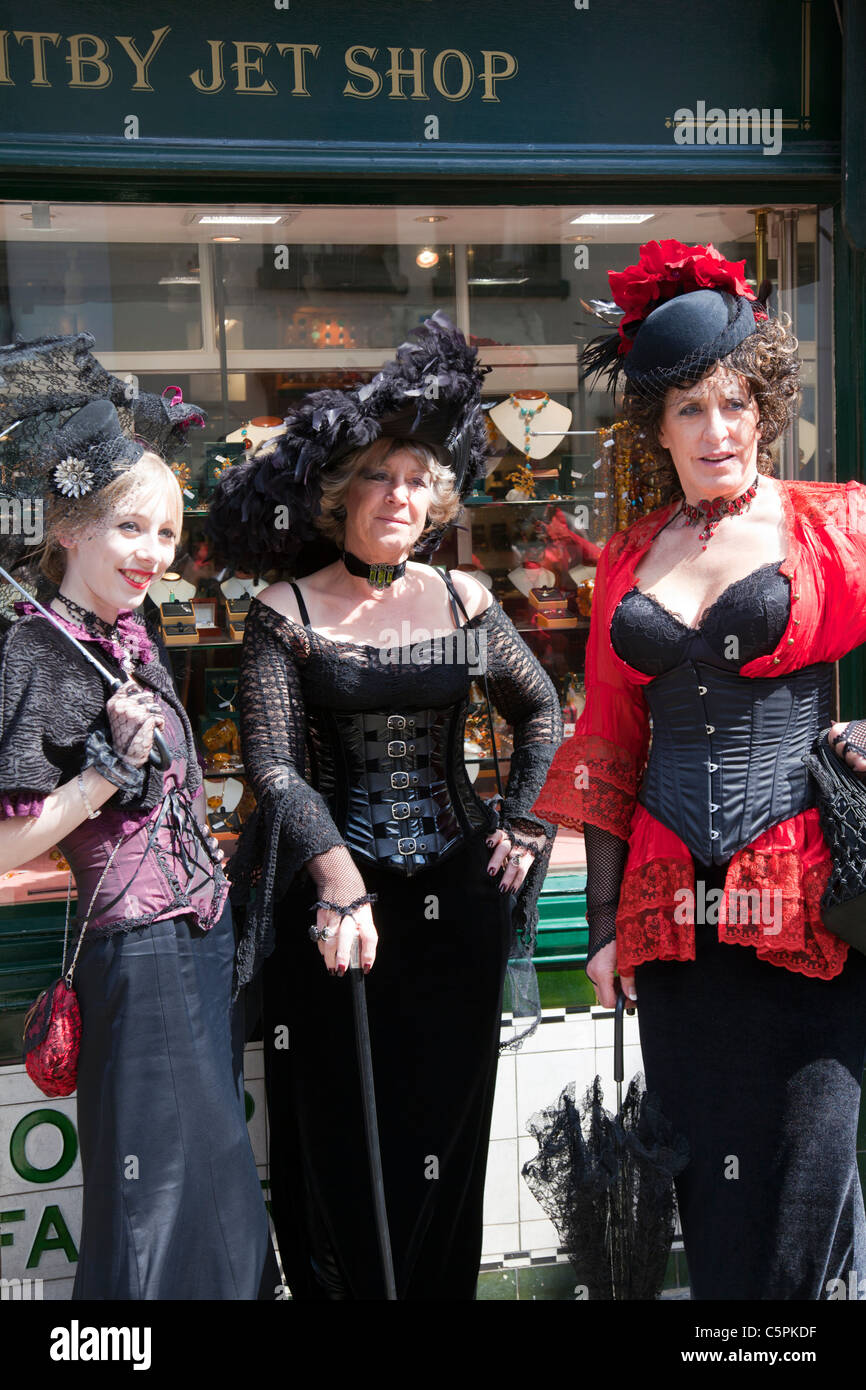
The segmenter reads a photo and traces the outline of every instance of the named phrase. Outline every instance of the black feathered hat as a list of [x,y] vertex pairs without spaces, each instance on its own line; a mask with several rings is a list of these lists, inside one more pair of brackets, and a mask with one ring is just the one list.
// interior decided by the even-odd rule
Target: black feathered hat
[[[412,331],[412,335],[371,382],[351,391],[323,390],[311,393],[286,420],[286,432],[252,456],[224,471],[211,503],[208,530],[216,557],[241,569],[259,574],[271,568],[293,569],[304,544],[322,539],[314,523],[319,512],[322,471],[383,437],[427,446],[453,471],[461,498],[484,476],[484,465],[489,449],[485,417],[481,405],[481,387],[486,370],[477,363],[477,352],[440,310]],[[427,531],[415,551],[418,558],[429,555],[440,542],[445,528]],[[276,509],[283,508],[280,526]]]
[[671,386],[699,380],[707,371],[757,330],[759,323],[767,318],[766,302],[771,286],[767,280],[756,297],[744,278],[745,262],[727,262],[711,244],[688,247],[672,239],[641,246],[639,263],[620,272],[610,272],[609,279],[615,305],[623,312],[617,333],[593,340],[580,356],[584,377],[605,374],[612,390],[617,387],[621,374],[626,380],[626,390],[645,397],[664,395]]

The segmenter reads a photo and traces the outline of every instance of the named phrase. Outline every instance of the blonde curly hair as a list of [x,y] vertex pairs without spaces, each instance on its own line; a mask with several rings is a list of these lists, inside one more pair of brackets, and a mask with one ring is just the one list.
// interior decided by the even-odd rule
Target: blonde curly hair
[[431,496],[425,529],[418,541],[419,546],[427,534],[449,523],[458,515],[461,504],[453,472],[438,460],[432,450],[421,444],[390,437],[381,437],[371,444],[348,455],[336,465],[321,473],[321,502],[316,524],[318,530],[342,549],[344,544],[346,512],[345,499],[353,481],[362,468],[379,467],[396,452],[407,451],[422,464],[429,475]]

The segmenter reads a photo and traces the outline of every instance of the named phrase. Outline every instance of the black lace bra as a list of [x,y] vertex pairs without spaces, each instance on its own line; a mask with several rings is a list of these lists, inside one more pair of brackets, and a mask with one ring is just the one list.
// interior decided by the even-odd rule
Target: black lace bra
[[685,662],[699,662],[734,672],[750,661],[775,649],[787,626],[790,613],[790,581],[779,572],[782,561],[768,563],[728,586],[703,615],[697,628],[692,628],[652,596],[635,587],[626,593],[614,612],[611,624],[611,642],[616,653],[632,667],[655,677],[675,669]]

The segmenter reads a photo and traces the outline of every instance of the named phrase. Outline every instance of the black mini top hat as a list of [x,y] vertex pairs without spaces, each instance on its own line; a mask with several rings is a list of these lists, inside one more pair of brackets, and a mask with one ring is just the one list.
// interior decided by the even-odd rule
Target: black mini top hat
[[639,263],[621,272],[611,272],[609,278],[615,304],[623,311],[618,333],[593,340],[581,355],[584,376],[606,374],[612,390],[624,375],[627,390],[646,397],[664,395],[671,386],[699,380],[715,363],[723,360],[768,317],[765,305],[771,286],[765,281],[756,297],[744,278],[745,262],[727,262],[712,245],[688,247],[672,239],[641,246]]
[[[322,472],[382,437],[426,445],[454,473],[458,491],[463,497],[483,474],[489,448],[486,423],[481,404],[481,385],[486,371],[477,362],[477,352],[440,310],[417,327],[371,382],[349,391],[323,390],[310,394],[286,420],[286,431],[276,442],[223,472],[211,503],[208,530],[216,556],[240,569],[260,573],[271,568],[296,569],[300,549],[321,538],[314,525],[320,504]],[[416,550],[417,559],[428,556],[440,542],[445,529],[427,532]],[[275,526],[275,509],[282,506],[289,514],[280,528]],[[327,545],[316,549],[317,563],[327,563]]]
[[[76,412],[94,402],[113,406],[113,415],[87,416],[75,426],[75,434],[59,446],[74,454],[83,448],[81,432],[94,428],[94,446],[122,434],[128,442],[136,439],[144,447],[173,462],[172,455],[185,445],[188,428],[205,424],[206,414],[199,406],[183,402],[179,388],[170,387],[161,395],[130,391],[130,384],[108,373],[93,355],[94,337],[88,333],[64,336],[50,336],[0,347],[0,462],[5,480],[14,479],[13,489],[25,495],[37,495],[54,487],[53,472],[58,462],[58,438]],[[92,456],[100,477],[106,477],[101,456]],[[121,448],[117,457],[128,462],[131,454]],[[99,429],[109,431],[100,441]]]
[[90,403],[72,415],[50,441],[50,451],[56,461],[50,471],[50,488],[56,495],[76,500],[100,489],[137,461],[145,451],[144,445],[124,435],[117,412],[109,400],[98,400]]

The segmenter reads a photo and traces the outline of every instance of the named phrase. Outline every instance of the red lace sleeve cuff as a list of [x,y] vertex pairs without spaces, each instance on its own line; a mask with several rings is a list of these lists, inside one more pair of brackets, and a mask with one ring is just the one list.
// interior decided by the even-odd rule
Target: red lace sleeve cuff
[[637,784],[634,758],[623,748],[598,736],[576,734],[557,750],[546,783],[534,808],[536,814],[545,819],[580,831],[587,822],[606,830],[622,839],[627,839],[636,800]]

